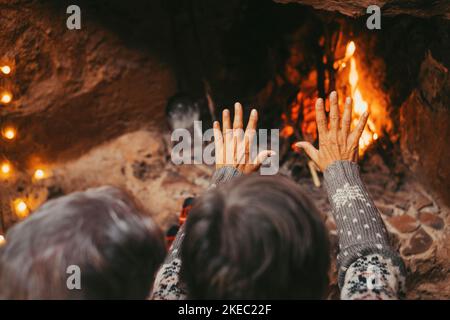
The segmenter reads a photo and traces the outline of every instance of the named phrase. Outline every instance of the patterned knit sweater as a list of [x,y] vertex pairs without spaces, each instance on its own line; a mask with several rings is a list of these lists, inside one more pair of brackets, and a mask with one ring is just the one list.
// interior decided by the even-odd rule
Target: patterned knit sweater
[[[361,179],[358,165],[348,161],[336,161],[326,169],[324,175],[326,188],[332,207],[332,211],[336,222],[339,240],[339,253],[337,257],[338,267],[338,283],[341,290],[341,299],[353,300],[360,299],[399,299],[404,295],[405,275],[405,268],[402,260],[399,255],[389,244],[386,228],[376,207]],[[184,225],[182,225],[170,249],[166,260],[158,272],[153,287],[151,298],[159,300],[175,300],[187,298],[187,292],[179,277],[181,263],[179,251],[184,237]],[[213,176],[211,188],[228,181],[241,174],[232,167],[226,167],[216,171]]]

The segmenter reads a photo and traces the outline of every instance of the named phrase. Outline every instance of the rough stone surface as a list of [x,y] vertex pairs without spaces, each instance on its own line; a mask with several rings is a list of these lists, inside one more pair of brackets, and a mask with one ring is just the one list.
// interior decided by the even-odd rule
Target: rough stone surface
[[406,14],[421,17],[431,17],[440,16],[450,20],[450,4],[445,0],[432,1],[432,3],[416,0],[350,0],[346,1],[338,0],[275,0],[276,2],[285,3],[298,3],[312,6],[317,9],[331,11],[338,11],[346,15],[354,17],[365,15],[367,7],[371,5],[378,5],[381,9],[384,16],[393,16],[402,14]]
[[420,87],[412,92],[410,96],[400,109],[400,123],[398,127],[400,132],[400,141],[403,158],[406,163],[419,179],[432,189],[448,205],[450,201],[450,150],[448,146],[448,138],[450,134],[450,78],[448,69],[438,62],[428,53],[422,64],[420,74]]
[[391,225],[397,230],[402,233],[408,233],[412,232],[418,228],[419,224],[416,219],[407,214],[403,214],[405,215],[391,217],[387,220],[390,225]]
[[401,252],[406,256],[421,254],[425,252],[430,248],[433,243],[433,239],[431,237],[424,229],[420,228],[410,239],[408,245],[404,248],[405,249]]
[[[3,85],[13,92],[14,99],[8,106],[0,106],[1,123],[12,123],[17,127],[20,139],[0,146],[8,154],[13,154],[20,165],[28,165],[30,154],[44,161],[57,161],[77,157],[96,145],[130,131],[163,124],[164,109],[167,99],[176,91],[176,81],[172,67],[166,57],[170,49],[170,42],[162,41],[170,30],[167,20],[159,12],[158,6],[151,1],[142,15],[149,14],[144,25],[135,27],[126,8],[119,14],[115,13],[108,17],[94,11],[94,6],[82,6],[82,30],[73,31],[66,29],[66,8],[62,3],[54,1],[6,1],[0,2],[0,62],[13,66],[13,72],[6,78],[2,77]],[[153,39],[150,43],[144,39]]]
[[379,206],[377,206],[381,213],[385,215],[386,216],[387,216],[391,217],[394,211],[394,209],[393,208],[381,205]]
[[[20,197],[24,199],[32,211],[48,199],[73,192],[103,185],[110,185],[122,188],[134,195],[147,211],[164,230],[176,221],[184,199],[189,196],[196,196],[205,190],[208,185],[211,174],[211,168],[199,165],[175,166],[165,159],[168,152],[164,137],[160,132],[141,130],[126,134],[94,148],[81,157],[70,161],[55,163],[46,167],[48,178],[40,181],[30,182],[25,174],[17,174],[15,180],[7,181],[7,185],[1,188],[12,199]],[[5,204],[3,211],[5,221],[8,226],[19,220],[11,209],[6,203],[9,199],[1,197]],[[139,174],[136,174],[136,163],[138,167]],[[23,186],[19,188],[10,188],[13,186]]]
[[426,212],[424,212],[419,214],[419,219],[421,223],[425,225],[439,230],[444,228],[444,223],[443,219],[435,214]]
[[432,200],[422,195],[417,199],[415,200],[414,205],[416,210],[420,210],[426,207],[432,206],[433,204]]

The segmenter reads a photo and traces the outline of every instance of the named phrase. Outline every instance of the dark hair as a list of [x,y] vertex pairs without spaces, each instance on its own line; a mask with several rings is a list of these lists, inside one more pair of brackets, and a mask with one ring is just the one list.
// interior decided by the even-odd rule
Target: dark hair
[[241,178],[208,192],[195,201],[186,223],[186,233],[182,248],[182,279],[186,284],[189,297],[195,299],[286,299],[323,298],[328,284],[328,272],[330,261],[328,235],[317,210],[310,200],[303,194],[301,188],[289,179],[282,177],[253,176]]
[[[165,255],[165,247],[164,238],[160,230],[150,218],[146,219],[141,215],[142,211],[130,196],[119,189],[111,187],[102,187],[72,194],[47,202],[32,215],[9,230],[6,237],[6,244],[1,248],[0,259],[0,299],[143,299],[148,296],[155,274]],[[69,290],[66,283],[69,276],[66,269],[72,265],[79,266],[81,273],[81,290]]]

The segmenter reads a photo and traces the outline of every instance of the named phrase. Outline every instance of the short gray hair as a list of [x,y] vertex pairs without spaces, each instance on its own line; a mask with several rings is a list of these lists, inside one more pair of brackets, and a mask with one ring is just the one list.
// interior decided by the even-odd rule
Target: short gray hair
[[[143,209],[129,194],[118,188],[108,186],[70,194],[47,202],[28,218],[11,228],[6,236],[6,243],[0,250],[0,299],[65,299],[70,298],[83,299],[132,298],[136,299],[144,298],[148,295],[155,272],[164,258],[165,252],[164,238],[158,226],[149,218],[145,218]],[[77,265],[81,268],[82,290],[69,290],[66,285],[67,276],[66,271],[69,265]]]

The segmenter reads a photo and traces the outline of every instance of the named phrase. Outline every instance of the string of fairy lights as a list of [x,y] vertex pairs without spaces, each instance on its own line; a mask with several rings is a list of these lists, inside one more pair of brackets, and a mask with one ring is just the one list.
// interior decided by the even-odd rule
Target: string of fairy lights
[[[28,216],[30,212],[29,204],[22,198],[14,198],[11,203],[12,208],[18,218],[22,219]],[[1,180],[7,180],[12,178],[15,173],[15,169],[11,161],[9,161],[7,156],[3,155],[0,161],[0,176]],[[14,125],[7,123],[9,124],[1,124],[1,137],[8,143],[12,143],[17,139],[18,131]],[[11,90],[0,87],[0,107],[5,107],[11,104],[14,98]],[[1,83],[10,82],[14,73],[14,68],[9,65],[5,64],[0,67]],[[47,177],[47,172],[42,168],[34,168],[33,180],[41,180]],[[5,244],[5,239],[4,235],[0,234],[0,245]]]

